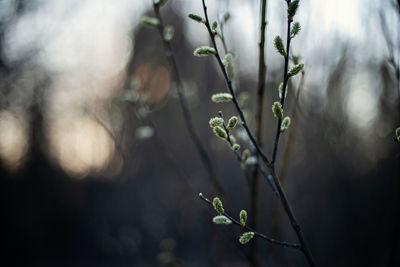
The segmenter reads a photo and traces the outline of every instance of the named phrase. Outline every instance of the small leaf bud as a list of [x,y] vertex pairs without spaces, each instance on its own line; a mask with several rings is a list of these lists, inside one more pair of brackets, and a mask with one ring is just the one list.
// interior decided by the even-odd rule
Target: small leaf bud
[[213,128],[217,126],[222,126],[224,122],[223,118],[217,117],[213,117],[215,118],[211,118],[209,122],[210,127]]
[[[283,89],[283,83],[281,82],[279,86],[279,98],[282,99]],[[286,86],[285,97],[286,98],[288,90],[286,89],[288,89]]]
[[160,24],[159,20],[157,18],[145,16],[141,18],[141,23],[148,26],[154,27],[158,27]]
[[214,132],[216,136],[217,136],[225,140],[229,137],[228,136],[226,132],[223,128],[219,126],[215,126],[213,129]]
[[214,55],[216,54],[216,50],[214,48],[207,46],[203,46],[196,48],[193,53],[195,57],[196,56],[199,57],[203,56]]
[[163,33],[163,37],[165,41],[169,42],[173,39],[174,35],[174,27],[170,25],[169,25],[165,27]]
[[200,23],[205,23],[205,20],[200,16],[196,14],[190,13],[189,15],[188,13],[188,17],[193,20]]
[[280,131],[280,132],[284,133],[282,132],[286,132],[284,131],[287,130],[290,125],[291,121],[290,116],[289,118],[288,116],[284,118],[281,124]]
[[291,2],[288,7],[288,18],[289,20],[293,20],[293,19],[297,12],[299,5],[299,0],[295,0]]
[[227,129],[230,130],[231,130],[237,125],[238,119],[236,116],[232,116],[229,120],[228,122]]
[[298,64],[292,68],[291,69],[289,72],[290,77],[291,76],[294,76],[301,72],[303,69],[304,68],[304,64],[302,63],[300,64]]
[[217,197],[216,196],[213,200],[213,206],[216,211],[221,215],[225,213],[224,212],[222,201]]
[[240,145],[238,144],[233,144],[232,148],[234,151],[238,151],[240,149]]
[[216,224],[230,224],[233,222],[230,219],[223,215],[217,215],[219,216],[215,216],[213,219],[213,222]]
[[250,155],[250,153],[249,149],[245,149],[242,154],[242,162],[246,162]]
[[276,36],[274,40],[274,45],[276,49],[282,56],[286,57],[286,55],[287,55],[284,47],[283,42],[280,36]]
[[218,26],[218,25],[217,21],[214,21],[212,25],[212,30],[216,30]]
[[245,244],[249,242],[254,236],[254,232],[246,232],[244,233],[243,233],[239,239],[239,241],[241,244]]
[[231,94],[227,93],[216,93],[218,94],[213,94],[211,98],[213,102],[218,103],[222,103],[231,101],[233,97],[232,96]]
[[301,30],[301,26],[299,22],[295,22],[292,26],[290,34],[291,38],[294,38],[300,31]]
[[282,119],[283,115],[283,110],[282,106],[280,102],[274,102],[274,104],[272,106],[272,110],[274,114],[275,117],[279,119]]
[[239,215],[240,219],[240,222],[243,227],[246,225],[247,218],[247,214],[246,210],[241,210]]

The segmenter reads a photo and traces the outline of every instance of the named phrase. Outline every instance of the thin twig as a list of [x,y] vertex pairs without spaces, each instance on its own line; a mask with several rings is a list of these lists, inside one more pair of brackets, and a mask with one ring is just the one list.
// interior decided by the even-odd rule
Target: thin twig
[[[256,124],[256,137],[259,144],[262,149],[262,126],[263,118],[264,100],[266,76],[267,67],[265,62],[266,36],[266,27],[267,23],[266,19],[267,7],[267,0],[261,0],[260,40],[259,45],[259,60],[258,83],[257,89]],[[250,220],[253,224],[256,229],[258,224],[257,221],[258,216],[257,204],[258,200],[259,172],[258,167],[255,167],[253,171],[253,177],[250,190],[251,197],[250,200]],[[256,242],[253,242],[251,248],[251,258],[255,265],[257,265],[256,260]]]
[[224,49],[224,53],[227,54],[228,52],[228,50],[225,38],[224,31],[224,23],[220,21],[220,35],[218,32],[217,35],[220,39]]
[[[303,235],[301,228],[294,214],[291,206],[287,198],[282,186],[276,173],[273,164],[271,164],[268,158],[255,139],[251,131],[248,126],[244,116],[243,112],[238,103],[237,98],[233,89],[232,82],[229,78],[227,74],[226,70],[222,61],[216,45],[215,38],[210,25],[205,0],[202,0],[204,15],[206,20],[205,25],[208,31],[214,48],[216,52],[215,55],[228,87],[228,89],[232,96],[232,101],[242,121],[243,126],[247,133],[251,142],[262,159],[266,165],[270,173],[278,191],[280,198],[281,202],[293,228],[300,242],[301,249],[306,257],[308,262],[311,267],[315,266],[314,260]],[[285,86],[282,96],[285,96]],[[288,29],[290,35],[290,26]],[[290,4],[290,0],[288,0],[288,4]]]
[[[283,88],[280,102],[282,106],[283,110],[284,108],[285,100],[286,96],[287,84],[290,77],[288,71],[289,62],[290,56],[290,44],[291,40],[290,31],[292,20],[288,18],[287,25],[287,36],[286,51],[286,55],[284,58],[284,67],[283,84]],[[281,134],[280,128],[282,123],[282,118],[279,118],[277,124],[276,137],[275,137],[273,154],[271,163],[273,167],[274,166],[277,154],[278,149],[279,141]],[[291,1],[291,0],[288,1],[288,7]]]
[[283,154],[282,159],[280,178],[282,184],[285,184],[286,177],[288,169],[286,166],[289,161],[290,154],[292,145],[296,136],[296,129],[295,124],[297,123],[299,103],[300,94],[303,90],[305,79],[305,73],[306,72],[302,71],[300,81],[297,89],[296,96],[294,102],[294,106],[290,116],[292,121],[288,133],[287,140],[288,140],[286,144],[285,145]]
[[160,6],[154,3],[153,6],[155,15],[159,22],[158,30],[164,46],[165,54],[172,69],[173,75],[175,75],[175,80],[177,84],[177,92],[179,101],[187,129],[189,131],[189,135],[195,146],[202,160],[202,161],[208,172],[211,180],[215,188],[219,193],[223,193],[223,189],[217,178],[214,166],[200,139],[194,126],[192,117],[190,109],[187,101],[184,95],[183,91],[183,84],[179,74],[177,62],[174,55],[171,45],[169,41],[165,40],[164,35],[164,26],[162,18],[160,14]]
[[[229,219],[235,224],[249,231],[254,232],[254,235],[258,236],[263,239],[273,244],[285,247],[290,248],[301,250],[301,248],[298,244],[282,241],[276,240],[258,232],[251,228],[246,225],[242,227],[241,223],[225,212],[224,215],[225,216]],[[210,205],[213,206],[213,202],[205,197],[204,197],[202,193],[199,194],[200,199],[201,199]]]
[[[286,166],[289,160],[291,148],[296,136],[296,130],[297,128],[293,125],[297,123],[299,103],[300,94],[303,90],[304,83],[305,79],[305,73],[303,70],[301,74],[301,79],[298,87],[293,110],[291,114],[292,121],[291,126],[288,132],[287,142],[285,146],[281,168],[280,181],[284,187],[286,180],[286,176],[288,169]],[[278,228],[280,216],[279,203],[275,202],[273,211],[272,220],[272,233],[278,233]]]

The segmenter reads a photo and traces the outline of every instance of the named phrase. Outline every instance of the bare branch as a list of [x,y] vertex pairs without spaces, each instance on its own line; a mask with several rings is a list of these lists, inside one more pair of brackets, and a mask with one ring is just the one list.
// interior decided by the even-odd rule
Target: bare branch
[[[270,162],[264,152],[255,139],[246,122],[243,112],[238,103],[237,98],[233,89],[232,82],[229,78],[220,56],[215,40],[215,36],[212,31],[209,21],[205,0],[202,0],[203,8],[205,19],[205,25],[208,31],[214,48],[216,52],[215,55],[226,82],[228,89],[232,96],[232,101],[242,121],[242,123],[249,137],[251,142],[266,165],[271,175],[279,194],[281,202],[293,228],[301,244],[301,249],[306,257],[310,266],[315,266],[313,258],[304,237],[300,226],[295,216],[292,208],[288,200],[274,168],[274,161]],[[285,59],[285,71],[284,80],[285,82],[281,101],[284,105],[284,98],[286,91],[286,87],[287,81],[290,77],[287,71],[288,67],[289,53],[287,53],[287,57]],[[288,31],[287,48],[290,48],[290,25],[293,18],[288,18]],[[292,0],[287,0],[288,8]],[[281,122],[280,120],[279,125],[280,127]]]
[[159,21],[159,25],[157,27],[164,46],[165,54],[172,69],[172,72],[175,77],[175,81],[177,82],[177,92],[179,101],[187,129],[189,131],[189,135],[195,146],[201,158],[203,163],[207,170],[209,174],[211,181],[218,192],[223,193],[223,189],[217,178],[215,170],[212,161],[209,156],[205,149],[203,144],[195,129],[190,109],[187,101],[184,95],[183,91],[183,85],[178,68],[177,62],[174,55],[171,45],[169,41],[165,40],[164,36],[164,32],[165,26],[163,22],[162,18],[160,14],[160,5],[154,3],[153,6],[156,17]]
[[[260,233],[249,227],[247,225],[243,227],[240,223],[240,222],[235,219],[231,216],[225,212],[224,215],[225,216],[230,219],[233,223],[249,231],[254,232],[255,235],[273,244],[285,247],[290,248],[301,250],[301,248],[298,244],[282,241],[277,240],[269,237],[265,235]],[[213,206],[213,205],[212,201],[211,201],[205,197],[204,197],[202,193],[199,194],[200,199],[201,199],[210,205]]]

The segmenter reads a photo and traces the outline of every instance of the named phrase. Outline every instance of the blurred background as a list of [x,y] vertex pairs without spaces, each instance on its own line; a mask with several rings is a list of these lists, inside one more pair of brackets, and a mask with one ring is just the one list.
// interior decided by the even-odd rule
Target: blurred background
[[[173,78],[157,29],[141,26],[140,19],[143,15],[153,16],[152,1],[126,0],[0,0],[0,131],[1,261],[8,266],[249,266],[250,246],[240,245],[237,240],[242,230],[234,226],[214,225],[211,220],[215,212],[197,197],[199,192],[210,198],[219,194],[227,211],[235,215],[242,209],[250,210],[249,181],[245,176],[249,169],[242,170],[229,147],[214,135],[207,122],[221,110],[227,117],[236,114],[232,104],[214,104],[210,99],[211,94],[226,91],[223,78],[213,57],[197,58],[192,53],[196,47],[210,44],[205,26],[187,19],[189,11],[203,15],[201,1],[171,0],[160,10],[165,22],[176,29],[172,44],[197,132],[214,164],[218,180],[225,192],[217,192],[186,129]],[[286,112],[292,117],[292,125],[282,138],[279,150],[277,168],[299,221],[319,266],[400,266],[400,183],[399,178],[400,144],[394,141],[394,129],[400,126],[399,62],[400,52],[399,2],[395,0],[302,0],[296,19],[302,24],[302,32],[292,41],[292,52],[305,63],[305,73],[292,79],[288,89]],[[210,20],[221,20],[228,12],[231,17],[224,28],[228,49],[234,54],[235,83],[251,126],[254,130],[258,61],[259,1],[220,0],[208,2]],[[267,47],[267,82],[265,102],[263,145],[267,154],[271,155],[276,123],[270,107],[278,99],[278,85],[282,81],[283,59],[273,48],[273,38],[277,35],[285,36],[285,1],[269,0],[268,6]],[[263,178],[260,182],[258,231],[282,240],[297,242],[289,221]],[[257,260],[261,266],[307,266],[304,256],[298,251],[273,246],[261,240],[252,240],[257,243]],[[243,129],[239,128],[233,133],[243,148],[249,147]]]

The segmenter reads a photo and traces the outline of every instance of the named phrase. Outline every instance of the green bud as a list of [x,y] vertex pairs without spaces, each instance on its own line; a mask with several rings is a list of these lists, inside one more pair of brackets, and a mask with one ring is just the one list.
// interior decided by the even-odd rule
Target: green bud
[[231,101],[233,97],[232,96],[231,94],[227,93],[216,93],[218,94],[213,94],[211,98],[213,102],[218,103],[222,103]]
[[251,165],[255,165],[258,161],[256,157],[252,156],[250,157],[246,160],[245,164],[249,166]]
[[295,0],[291,2],[288,7],[288,19],[291,20],[293,19],[297,12],[299,5],[299,0]]
[[228,122],[227,129],[230,130],[231,130],[237,125],[238,119],[236,116],[232,116],[229,120]]
[[217,197],[216,196],[213,200],[213,206],[216,211],[221,215],[225,213],[224,212],[222,201]]
[[169,42],[173,39],[174,35],[174,27],[170,25],[169,25],[165,27],[163,33],[163,37],[165,41]]
[[241,244],[245,244],[249,242],[254,236],[254,232],[246,232],[244,233],[243,233],[239,239],[239,241]]
[[281,124],[280,131],[280,132],[284,133],[282,132],[286,132],[284,131],[287,130],[290,125],[291,121],[290,117],[286,116],[283,120]]
[[228,136],[226,132],[223,128],[219,126],[215,126],[213,129],[214,132],[216,136],[217,136],[225,140],[229,137]]
[[291,38],[294,38],[300,31],[301,30],[301,26],[299,22],[295,22],[292,26],[290,34]]
[[234,151],[238,151],[240,149],[240,145],[238,144],[233,144],[232,148]]
[[397,137],[399,137],[400,135],[400,127],[398,127],[395,131]]
[[[279,98],[282,99],[283,89],[283,83],[281,82],[279,86]],[[285,97],[286,99],[287,93],[287,88],[288,88],[286,85]]]
[[222,126],[224,122],[223,118],[217,117],[213,117],[215,118],[211,118],[209,122],[210,127],[213,128],[217,126]]
[[242,162],[246,162],[250,155],[250,153],[249,149],[245,149],[242,154]]
[[243,227],[246,225],[247,218],[247,214],[246,210],[241,210],[239,215],[240,219],[240,222]]
[[217,215],[219,216],[215,216],[213,219],[213,222],[216,224],[230,224],[233,222],[230,219],[223,215]]
[[233,59],[233,55],[231,53],[227,53],[224,57],[224,59],[222,60],[225,67],[227,67],[229,63],[231,63]]
[[194,55],[195,56],[199,56],[197,57],[203,56],[214,55],[216,54],[216,50],[214,48],[207,46],[202,46],[200,47],[195,49],[193,53]]
[[286,57],[287,55],[284,47],[283,42],[280,36],[276,36],[274,40],[274,45],[276,49],[282,56]]
[[227,53],[224,58],[225,59],[222,59],[223,64],[226,68],[228,76],[230,79],[234,79],[234,68],[233,55],[231,53]]
[[302,62],[301,64],[297,64],[297,65],[290,69],[289,74],[290,76],[294,76],[301,72],[303,70],[304,66],[304,65]]
[[218,26],[218,25],[217,21],[214,21],[212,25],[212,30],[216,30]]
[[292,55],[292,58],[291,58],[293,62],[295,65],[299,64],[301,57],[302,56],[296,56]]
[[141,23],[148,26],[154,27],[158,27],[160,24],[159,20],[158,19],[153,17],[143,16],[141,19]]
[[282,119],[283,115],[283,110],[282,106],[280,102],[274,102],[272,106],[272,110],[274,114],[275,117],[279,119]]
[[227,23],[229,20],[231,16],[230,17],[230,13],[225,13],[224,17],[223,18],[224,23]]
[[189,15],[188,13],[188,17],[193,20],[200,23],[205,23],[205,20],[200,16],[196,14],[190,13]]

